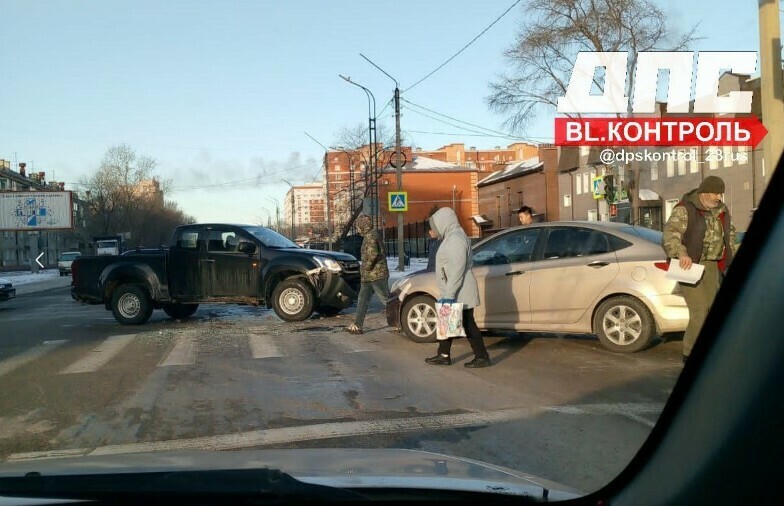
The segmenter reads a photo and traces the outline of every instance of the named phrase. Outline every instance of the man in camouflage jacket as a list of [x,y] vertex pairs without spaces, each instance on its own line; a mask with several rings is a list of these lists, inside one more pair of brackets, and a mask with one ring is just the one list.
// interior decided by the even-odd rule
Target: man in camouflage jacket
[[721,199],[725,189],[723,180],[715,176],[710,176],[704,179],[698,188],[686,193],[674,209],[664,228],[662,241],[665,252],[672,259],[677,259],[682,269],[690,269],[694,262],[705,266],[703,277],[694,285],[680,283],[689,312],[689,323],[683,339],[683,357],[684,363],[689,356],[717,292],[724,273],[729,266],[737,247],[735,243],[735,232],[728,209]]
[[356,222],[357,229],[363,237],[361,249],[361,265],[360,269],[361,279],[361,286],[358,297],[355,322],[347,330],[352,333],[357,334],[361,333],[368,304],[374,292],[381,300],[385,306],[388,298],[388,285],[389,273],[385,251],[378,231],[373,228],[371,218],[363,215],[358,218]]

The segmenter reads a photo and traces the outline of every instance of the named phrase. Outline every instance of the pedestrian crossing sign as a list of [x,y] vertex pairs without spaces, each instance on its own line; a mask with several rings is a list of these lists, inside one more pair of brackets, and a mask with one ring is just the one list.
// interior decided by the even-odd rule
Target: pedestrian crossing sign
[[388,207],[390,212],[403,212],[408,211],[408,205],[407,192],[388,192]]

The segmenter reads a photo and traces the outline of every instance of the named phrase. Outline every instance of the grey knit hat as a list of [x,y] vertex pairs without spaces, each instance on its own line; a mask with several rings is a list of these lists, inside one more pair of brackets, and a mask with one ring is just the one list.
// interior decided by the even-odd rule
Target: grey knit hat
[[720,178],[716,176],[707,176],[701,183],[698,188],[698,193],[712,193],[723,194],[725,191],[725,185],[724,181]]

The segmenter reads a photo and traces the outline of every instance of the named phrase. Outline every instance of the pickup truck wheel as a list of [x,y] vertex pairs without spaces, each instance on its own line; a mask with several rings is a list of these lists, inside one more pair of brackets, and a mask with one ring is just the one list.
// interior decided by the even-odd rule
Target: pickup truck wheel
[[288,278],[279,283],[272,292],[272,305],[274,310],[278,317],[287,322],[302,321],[310,317],[314,310],[315,302],[315,298],[312,290],[305,280],[297,278]]
[[124,325],[137,325],[145,323],[151,316],[153,309],[150,298],[145,289],[138,285],[125,284],[118,287],[113,293],[111,307],[114,318],[120,323]]
[[199,306],[198,304],[180,304],[177,303],[173,304],[165,304],[162,308],[166,314],[170,317],[174,319],[183,319],[192,316],[197,310]]

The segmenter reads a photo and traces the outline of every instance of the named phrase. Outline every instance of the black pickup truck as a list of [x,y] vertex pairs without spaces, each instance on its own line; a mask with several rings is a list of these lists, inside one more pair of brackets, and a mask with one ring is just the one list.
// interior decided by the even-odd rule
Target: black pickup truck
[[154,309],[162,309],[172,318],[185,318],[195,313],[199,303],[236,303],[272,307],[277,315],[285,321],[299,321],[309,318],[314,311],[330,316],[349,306],[356,298],[360,283],[359,263],[354,256],[339,252],[304,249],[272,230],[259,226],[216,224],[198,224],[177,227],[169,250],[143,250],[118,256],[83,256],[73,261],[71,294],[75,300],[92,304],[104,304],[121,324],[133,325],[146,323]]

